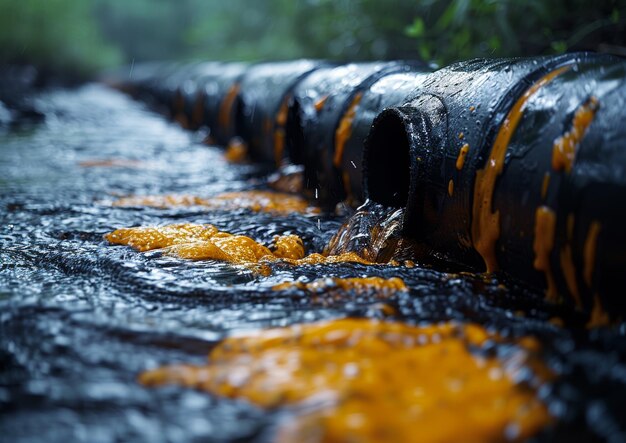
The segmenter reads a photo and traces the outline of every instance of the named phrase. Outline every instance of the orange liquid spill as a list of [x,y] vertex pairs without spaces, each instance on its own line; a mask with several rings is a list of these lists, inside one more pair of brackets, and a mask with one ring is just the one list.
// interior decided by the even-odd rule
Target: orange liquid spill
[[538,344],[534,339],[525,338],[516,345],[505,361],[472,352],[489,341],[503,342],[501,338],[477,325],[462,325],[447,323],[416,327],[404,324],[360,319],[346,319],[263,331],[244,337],[227,338],[212,351],[206,366],[168,366],[141,374],[138,380],[146,386],[177,384],[231,398],[244,399],[264,408],[288,407],[292,405],[307,405],[280,427],[274,439],[279,442],[377,442],[381,441],[410,442],[461,441],[468,442],[515,441],[528,438],[550,422],[548,411],[532,389],[514,381],[532,359]]

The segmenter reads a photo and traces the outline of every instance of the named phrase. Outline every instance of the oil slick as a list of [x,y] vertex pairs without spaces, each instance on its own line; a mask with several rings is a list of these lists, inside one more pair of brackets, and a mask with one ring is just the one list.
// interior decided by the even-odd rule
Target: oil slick
[[163,208],[181,206],[201,206],[218,210],[225,210],[248,209],[255,212],[265,212],[283,214],[287,214],[295,212],[305,214],[316,214],[320,212],[318,208],[310,206],[306,200],[300,197],[284,193],[267,191],[243,191],[220,194],[209,198],[204,198],[188,195],[179,195],[133,196],[121,198],[113,202],[113,206],[127,207],[132,206],[145,206]]
[[164,226],[121,228],[105,235],[105,239],[113,244],[129,246],[140,252],[155,250],[184,259],[199,260],[214,260],[227,262],[237,265],[243,265],[267,275],[271,272],[266,266],[259,267],[256,265],[265,265],[279,260],[292,265],[307,265],[329,263],[341,263],[345,262],[367,264],[373,264],[352,252],[333,255],[325,255],[314,253],[306,256],[302,240],[296,235],[275,236],[273,248],[262,245],[250,237],[219,231],[214,225],[188,224],[173,224]]
[[[309,442],[376,441],[412,442],[417,441],[517,441],[529,438],[552,421],[547,409],[534,392],[550,376],[538,361],[534,351],[540,346],[530,337],[512,343],[475,324],[444,323],[419,326],[362,319],[342,319],[261,331],[248,336],[227,338],[210,353],[208,364],[203,366],[178,365],[165,367],[142,373],[138,380],[147,387],[176,384],[235,399],[244,399],[263,408],[284,408],[296,417],[280,426],[275,436],[276,442],[300,442],[305,435]],[[482,348],[493,345],[508,349],[506,353],[485,353]]]
[[147,166],[143,162],[136,160],[131,159],[115,158],[110,158],[108,159],[98,159],[88,160],[82,161],[78,163],[79,166],[85,168],[107,167],[112,168],[141,168]]
[[387,279],[379,277],[363,277],[361,278],[322,278],[306,283],[297,281],[281,283],[272,287],[273,291],[294,290],[300,290],[312,294],[336,291],[350,291],[356,294],[375,293],[379,296],[384,298],[399,292],[407,292],[408,288],[402,279],[395,277]]
[[[122,228],[105,235],[105,239],[113,244],[128,245],[141,252],[156,250],[185,259],[202,260],[216,260],[249,266],[256,269],[256,265],[279,260],[292,265],[307,265],[341,263],[358,263],[366,265],[385,264],[396,266],[403,262],[414,264],[413,243],[402,235],[403,209],[385,209],[380,205],[367,202],[337,232],[323,252],[306,255],[300,237],[293,235],[275,237],[276,249],[272,251],[249,237],[222,232],[212,225],[176,224],[163,226]],[[192,197],[163,198],[157,197],[147,201],[145,196],[140,201],[128,200],[118,201],[118,205],[144,203],[160,204],[177,202],[198,204],[211,207],[212,203]],[[268,203],[261,207],[238,202],[239,192],[220,196],[225,202],[221,209],[227,209],[230,204],[251,209],[272,211],[275,207]],[[302,207],[285,203],[284,198],[298,198],[284,194],[279,200],[282,205],[277,208],[288,213]],[[262,274],[268,274],[269,270],[263,269]],[[244,203],[250,197],[245,193]]]

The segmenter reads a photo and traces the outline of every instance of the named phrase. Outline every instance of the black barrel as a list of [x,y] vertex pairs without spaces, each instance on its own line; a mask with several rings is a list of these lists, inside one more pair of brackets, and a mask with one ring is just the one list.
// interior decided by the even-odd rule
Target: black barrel
[[221,145],[226,145],[235,134],[235,120],[234,115],[235,101],[239,93],[241,79],[249,67],[247,63],[235,62],[222,63],[219,69],[214,72],[206,73],[197,80],[197,93],[200,97],[196,103],[196,107],[192,112],[194,120],[201,120],[200,126],[205,126],[209,128],[211,137],[214,142]]
[[186,128],[195,130],[199,128],[202,124],[204,97],[203,89],[206,82],[206,78],[211,78],[217,76],[224,65],[220,62],[209,61],[211,62],[203,62],[191,67],[188,74],[178,86],[173,103],[176,114],[173,118]]
[[169,64],[168,62],[140,62],[125,66],[104,72],[99,78],[103,83],[120,90],[130,95],[135,99],[144,100],[146,99],[147,84],[151,82],[157,72]]
[[343,158],[338,153],[339,161],[335,161],[335,142],[336,134],[344,118],[355,112],[364,92],[380,78],[391,73],[408,72],[414,69],[422,70],[427,68],[420,62],[370,62],[319,69],[308,76],[296,86],[289,108],[286,130],[287,153],[292,162],[305,165],[305,187],[309,196],[317,199],[319,203],[327,208],[331,208],[338,202],[346,198],[341,169]]
[[189,67],[188,64],[177,62],[170,62],[162,65],[155,70],[152,75],[147,76],[140,86],[142,99],[161,113],[170,117],[172,116],[172,103],[178,86],[182,81]]
[[500,270],[547,290],[549,298],[556,300],[560,293],[568,303],[597,314],[601,305],[619,316],[626,311],[626,304],[615,292],[626,280],[626,236],[620,228],[626,221],[626,181],[622,172],[626,167],[626,155],[617,146],[624,146],[624,103],[626,96],[623,61],[609,56],[584,53],[531,59],[479,60],[456,64],[432,74],[420,89],[420,93],[402,106],[387,109],[377,117],[366,142],[364,166],[366,193],[371,200],[390,206],[406,206],[404,225],[407,233],[424,245],[429,252],[491,272]]
[[341,121],[335,133],[335,155],[333,159],[334,166],[340,170],[347,204],[353,207],[359,206],[364,200],[362,166],[363,146],[374,119],[382,110],[388,107],[400,105],[419,88],[429,74],[429,70],[422,71],[401,72],[386,75],[374,82],[369,88],[362,92],[358,105],[352,109],[350,115],[345,115]]
[[155,90],[156,100],[163,105],[170,118],[179,122],[182,126],[186,126],[186,119],[184,116],[184,103],[181,91],[182,86],[190,79],[194,77],[197,68],[203,64],[199,62],[183,63],[175,69],[160,78],[158,86]]
[[[124,71],[119,71],[120,75],[116,83],[121,86],[121,89],[128,93],[134,98],[145,102],[150,106],[162,113],[168,113],[169,111],[161,100],[159,93],[162,87],[164,79],[178,70],[183,64],[176,62],[146,62],[144,63],[135,63],[124,69]],[[120,74],[126,71],[126,75]]]
[[258,162],[270,163],[280,167],[284,154],[285,126],[287,119],[288,105],[295,86],[310,73],[327,64],[323,62],[312,60],[298,60],[294,61],[260,63],[251,67],[241,79],[239,93],[235,101],[235,132],[237,136],[241,137],[248,146],[248,152],[251,158]]

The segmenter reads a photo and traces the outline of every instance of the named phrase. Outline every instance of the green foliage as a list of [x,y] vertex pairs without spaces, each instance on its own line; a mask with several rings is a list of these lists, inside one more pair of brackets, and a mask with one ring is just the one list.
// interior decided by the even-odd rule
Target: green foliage
[[188,43],[185,39],[185,34],[193,26],[199,10],[204,14],[206,6],[195,0],[82,0],[92,2],[98,25],[102,33],[109,42],[122,49],[127,63],[133,60],[178,59],[183,59],[189,56]]
[[456,60],[481,57],[538,55],[583,49],[611,51],[626,54],[626,1],[620,0],[262,0],[0,0],[0,62],[29,61],[48,66],[92,69],[114,63],[160,59],[251,60],[313,57],[343,60],[422,58],[443,65]]
[[53,69],[75,70],[81,73],[119,62],[119,54],[117,50],[104,44],[91,11],[91,4],[86,0],[0,0],[0,63],[33,63]]
[[523,0],[357,0],[317,0],[300,3],[294,18],[294,33],[305,53],[320,56],[354,59],[381,58],[421,58],[445,64],[458,60],[478,57],[519,56],[558,53],[570,50],[607,50],[624,53],[626,42],[626,3],[622,0]]
[[626,43],[626,25],[620,18],[626,14],[626,2],[615,0],[572,0],[565,2],[561,0],[424,0],[416,3],[415,19],[405,30],[406,34],[414,38],[422,56],[434,59],[441,64],[474,57],[519,56],[558,53],[573,50],[612,50],[622,52]]
[[403,58],[419,58],[413,39],[404,32],[416,16],[418,2],[405,0],[360,0],[356,1],[344,0],[319,0],[299,3],[293,21],[293,34],[307,56],[326,57],[342,60],[386,59]]
[[297,10],[297,2],[290,0],[242,1],[206,1],[199,0],[208,13],[199,16],[186,35],[187,41],[191,46],[193,56],[226,60],[269,60],[297,58],[302,56],[301,48],[293,37],[293,18]]

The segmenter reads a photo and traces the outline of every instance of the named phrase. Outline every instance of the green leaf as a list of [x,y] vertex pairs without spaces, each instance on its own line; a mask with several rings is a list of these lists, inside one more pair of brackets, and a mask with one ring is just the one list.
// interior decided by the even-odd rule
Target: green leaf
[[423,19],[421,17],[417,17],[412,24],[408,26],[405,30],[406,35],[410,36],[411,37],[420,37],[424,35],[425,28]]
[[431,51],[429,47],[426,43],[421,43],[419,46],[419,51],[420,55],[423,60],[430,60],[432,55]]
[[551,47],[555,53],[563,53],[567,50],[568,46],[566,42],[561,40],[557,40],[559,41],[554,41],[551,43]]

